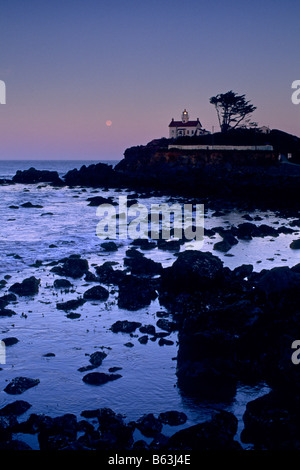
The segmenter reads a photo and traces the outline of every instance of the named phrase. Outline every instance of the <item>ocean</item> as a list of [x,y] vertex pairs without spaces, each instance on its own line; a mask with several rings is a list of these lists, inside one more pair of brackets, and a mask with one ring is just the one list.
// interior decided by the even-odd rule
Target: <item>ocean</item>
[[[117,304],[118,293],[114,285],[109,287],[109,299],[105,302],[88,302],[76,309],[79,318],[68,318],[64,312],[56,308],[56,303],[80,297],[92,285],[81,279],[71,280],[73,287],[69,292],[52,288],[58,276],[50,270],[55,262],[71,255],[80,255],[88,261],[91,271],[106,261],[114,262],[117,268],[124,269],[123,261],[131,240],[117,240],[118,251],[106,253],[101,246],[102,241],[96,235],[97,217],[96,208],[88,205],[88,198],[97,195],[118,199],[120,191],[78,187],[70,188],[66,187],[56,188],[43,183],[31,185],[0,185],[1,202],[0,211],[0,280],[5,281],[0,292],[4,296],[12,284],[32,276],[41,280],[39,292],[34,298],[21,297],[9,306],[16,314],[11,317],[0,317],[1,339],[14,336],[19,342],[6,348],[6,362],[0,366],[0,408],[13,401],[15,397],[3,392],[7,383],[18,376],[40,379],[39,385],[24,392],[21,398],[33,405],[21,418],[26,420],[30,413],[43,413],[52,417],[73,412],[78,418],[83,410],[107,407],[126,416],[126,421],[135,420],[147,413],[157,414],[171,410],[183,411],[188,417],[186,424],[173,428],[165,426],[163,433],[168,435],[182,428],[204,421],[217,409],[232,411],[239,418],[239,433],[243,427],[242,418],[247,402],[267,392],[268,388],[263,382],[250,386],[239,383],[234,397],[226,403],[200,399],[183,394],[178,387],[176,373],[177,333],[173,331],[168,338],[173,341],[172,345],[160,346],[156,340],[143,345],[138,341],[139,331],[131,335],[111,332],[111,325],[118,320],[138,321],[144,325],[156,325],[158,312],[168,314],[156,298],[148,307],[134,312],[119,308]],[[295,235],[281,234],[277,237],[254,238],[251,242],[242,240],[227,253],[216,253],[229,269],[251,263],[256,271],[277,266],[292,266],[300,262],[299,255],[288,247]],[[226,228],[245,221],[244,216],[260,217],[260,222],[276,227],[287,225],[290,221],[271,211],[254,211],[250,214],[240,211],[224,211],[223,215],[217,215],[211,207],[205,207],[205,228],[220,226]],[[69,170],[97,162],[88,161],[0,161],[0,178],[11,178],[17,171],[32,167],[57,171],[61,177]],[[82,381],[83,374],[78,369],[89,364],[89,355],[100,350],[108,353],[99,370],[106,372],[113,367],[118,367],[122,378],[99,387],[89,386]],[[164,267],[170,266],[176,258],[173,253],[156,248],[145,252],[145,256],[162,263]],[[205,237],[202,249],[216,254],[212,246],[221,239],[217,233],[214,237]],[[168,198],[156,196],[139,200],[148,207],[153,203],[168,202]],[[34,436],[27,436],[31,447],[39,448]],[[27,208],[21,206],[27,201],[38,207]],[[130,348],[124,345],[129,342],[134,345]],[[181,249],[192,247],[191,242]],[[103,161],[113,165],[118,162]]]

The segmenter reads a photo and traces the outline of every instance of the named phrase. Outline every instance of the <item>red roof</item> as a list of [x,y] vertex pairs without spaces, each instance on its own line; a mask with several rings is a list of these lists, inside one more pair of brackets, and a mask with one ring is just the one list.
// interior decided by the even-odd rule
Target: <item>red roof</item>
[[202,127],[200,122],[199,120],[193,121],[189,121],[185,123],[181,121],[175,121],[173,119],[169,125],[169,127],[197,127],[195,126],[200,125]]

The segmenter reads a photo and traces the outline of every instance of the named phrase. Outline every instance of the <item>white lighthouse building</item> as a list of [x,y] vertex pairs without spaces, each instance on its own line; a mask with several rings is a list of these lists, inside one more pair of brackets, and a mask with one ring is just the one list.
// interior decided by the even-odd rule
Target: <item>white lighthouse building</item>
[[173,118],[169,125],[169,138],[176,138],[180,136],[189,136],[200,135],[208,133],[204,128],[203,130],[201,123],[199,119],[192,121],[189,120],[189,114],[185,108],[181,116],[181,121],[175,121]]

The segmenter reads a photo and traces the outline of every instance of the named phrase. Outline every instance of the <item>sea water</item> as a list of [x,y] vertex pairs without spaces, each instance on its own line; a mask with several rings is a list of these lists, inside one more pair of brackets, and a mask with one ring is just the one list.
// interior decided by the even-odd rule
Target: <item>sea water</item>
[[[251,386],[239,384],[236,395],[229,402],[201,401],[183,394],[177,386],[176,367],[177,343],[177,332],[167,337],[175,343],[170,346],[159,346],[158,341],[140,345],[137,335],[111,333],[110,326],[118,320],[126,320],[155,325],[158,319],[157,313],[165,310],[156,299],[147,307],[134,312],[117,308],[117,287],[109,286],[110,295],[106,302],[87,302],[75,311],[81,316],[76,319],[69,319],[64,312],[56,308],[57,303],[77,298],[94,284],[86,283],[83,278],[71,281],[74,287],[68,292],[53,289],[53,281],[59,277],[51,271],[51,263],[71,255],[80,255],[88,261],[91,270],[107,261],[116,262],[115,268],[123,269],[123,261],[131,240],[117,240],[118,250],[109,254],[101,248],[102,241],[96,235],[97,217],[96,208],[88,205],[87,198],[99,195],[118,199],[120,191],[75,187],[54,187],[42,183],[31,185],[10,185],[0,186],[1,201],[0,210],[0,280],[10,276],[5,287],[1,289],[0,295],[6,294],[11,285],[31,276],[41,279],[39,293],[32,298],[19,297],[17,302],[6,307],[16,311],[16,316],[0,318],[0,340],[10,337],[17,337],[19,343],[6,347],[6,363],[1,365],[0,376],[0,408],[13,401],[17,398],[5,393],[4,388],[15,377],[22,376],[40,379],[39,385],[22,393],[21,398],[33,405],[21,419],[26,419],[30,413],[43,413],[53,417],[72,412],[79,417],[82,410],[108,407],[124,415],[128,421],[135,420],[147,413],[157,414],[170,410],[182,411],[189,417],[185,425],[173,428],[165,426],[163,433],[170,434],[181,428],[204,421],[217,409],[232,411],[239,418],[239,433],[243,427],[242,418],[247,402],[268,392],[268,388],[264,383]],[[212,245],[221,239],[217,234],[212,238],[205,238],[201,250],[213,252],[231,269],[244,264],[253,264],[255,272],[277,266],[292,266],[300,262],[299,253],[288,246],[296,236],[282,234],[277,237],[254,238],[250,241],[241,240],[226,254],[215,252]],[[18,169],[24,170],[32,167],[57,171],[61,177],[69,170],[96,162],[62,161],[1,161],[0,166],[0,178],[11,178]],[[82,380],[83,374],[78,369],[89,364],[89,355],[98,350],[104,350],[107,355],[98,371],[107,372],[112,367],[119,367],[122,378],[99,387],[87,385]],[[224,215],[216,217],[212,208],[205,206],[205,228],[220,226],[225,228],[244,222],[243,212],[225,211]],[[266,223],[276,228],[290,222],[271,211],[256,211],[249,215],[262,217],[258,224]],[[146,250],[144,255],[168,267],[176,260],[174,253],[156,249]],[[168,202],[168,198],[158,196],[138,200],[148,207],[154,203]],[[20,205],[27,202],[43,207],[35,208],[24,208]],[[189,242],[180,249],[193,248],[193,243]],[[132,349],[124,345],[129,341],[133,343]],[[54,353],[52,357],[44,357],[49,353]]]

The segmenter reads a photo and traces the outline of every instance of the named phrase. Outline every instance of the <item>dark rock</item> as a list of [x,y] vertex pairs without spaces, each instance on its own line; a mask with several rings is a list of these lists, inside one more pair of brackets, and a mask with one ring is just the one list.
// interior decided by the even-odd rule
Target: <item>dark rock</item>
[[179,292],[184,291],[195,291],[204,289],[215,285],[223,277],[223,264],[220,259],[208,252],[203,252],[192,250],[187,250],[181,253],[180,253],[177,259],[170,268],[164,269],[162,276],[162,288],[171,291],[175,291]]
[[97,386],[102,385],[108,382],[116,380],[122,377],[120,374],[108,374],[96,372],[92,372],[84,376],[82,380],[86,383],[90,385],[95,385]]
[[159,346],[165,346],[163,345],[170,346],[174,344],[174,342],[173,341],[165,339],[166,338],[160,338],[158,342]]
[[162,423],[167,424],[172,426],[176,426],[181,425],[185,423],[187,419],[187,416],[182,412],[175,411],[171,410],[173,411],[169,411],[161,413],[160,413],[158,418]]
[[153,437],[160,433],[162,428],[162,424],[160,420],[156,418],[155,417],[154,415],[150,413],[143,416],[137,420],[136,425],[136,426],[144,436],[149,437]]
[[74,169],[69,171],[63,178],[66,184],[70,186],[85,186],[98,187],[102,185],[106,186],[110,183],[116,186],[118,176],[112,168],[112,166],[101,163],[97,163],[88,166],[84,165],[79,169]]
[[95,447],[100,450],[115,449],[121,449],[125,450],[132,447],[133,441],[133,427],[124,423],[123,418],[120,414],[116,414],[115,412],[108,408],[103,408],[99,410],[98,418],[99,424],[99,430],[101,434],[101,442]]
[[74,299],[64,302],[55,304],[57,309],[66,311],[75,309],[84,304],[86,300],[81,298],[77,298],[79,299]]
[[1,442],[0,445],[0,450],[8,450],[13,451],[18,450],[16,451],[23,450],[32,450],[32,448],[26,443],[20,440],[16,439],[13,439],[7,442]]
[[0,301],[3,301],[9,303],[9,302],[13,302],[17,301],[17,299],[16,295],[15,295],[11,293],[9,294],[7,294],[0,297]]
[[110,262],[106,262],[101,266],[97,266],[95,269],[96,272],[98,277],[98,281],[105,284],[118,284],[124,279],[125,275],[124,271],[118,270],[114,270]]
[[76,279],[81,277],[88,272],[89,267],[88,264],[87,260],[79,258],[68,257],[64,262],[62,268],[61,266],[61,271],[62,275]]
[[157,243],[157,247],[162,250],[167,251],[179,251],[182,244],[183,240],[163,240],[159,239]]
[[299,450],[300,446],[299,441],[300,424],[299,426],[299,399],[296,399],[289,395],[281,395],[271,391],[270,393],[248,403],[243,418],[245,426],[240,437],[243,443],[253,443],[257,449],[274,450]]
[[216,450],[241,450],[240,444],[236,441],[234,439],[237,429],[238,422],[234,415],[228,412],[222,411],[215,414],[210,421],[195,425],[179,431],[170,437],[167,446],[168,450],[195,450],[199,451]]
[[296,240],[295,240],[291,242],[290,247],[292,249],[300,249],[300,239]]
[[72,312],[66,315],[66,317],[70,319],[77,319],[81,317],[81,315],[77,313]]
[[9,309],[1,308],[0,311],[0,317],[3,316],[7,316],[9,317],[13,315],[17,315],[15,314],[17,313]]
[[257,288],[258,292],[262,293],[268,302],[276,303],[277,307],[287,304],[291,306],[293,302],[297,308],[296,302],[300,300],[300,274],[287,267],[277,267],[266,272],[262,272],[257,284]]
[[91,355],[89,360],[92,365],[96,367],[98,367],[102,364],[103,360],[107,357],[107,354],[105,352],[101,351],[97,351],[92,354]]
[[176,323],[163,318],[162,318],[158,320],[156,324],[159,328],[169,332],[170,333],[174,331],[178,328]]
[[43,357],[55,357],[55,354],[50,352],[45,354],[44,353]]
[[146,335],[144,335],[140,337],[139,336],[138,340],[140,343],[141,344],[147,344],[148,340],[148,336]]
[[16,283],[12,285],[9,289],[9,291],[13,292],[18,295],[21,296],[31,296],[37,294],[39,289],[40,281],[41,280],[37,279],[33,276],[32,277],[25,279],[20,283]]
[[233,275],[238,278],[240,279],[244,279],[250,275],[253,271],[253,265],[245,265],[245,264],[238,267],[233,270]]
[[144,325],[139,328],[139,330],[142,334],[143,333],[151,335],[155,335],[156,331],[154,326],[152,325]]
[[119,371],[117,370],[122,370],[122,367],[112,367],[108,369],[109,371],[109,372],[113,373]]
[[106,242],[101,244],[101,248],[105,251],[110,252],[117,251],[118,249],[118,245],[117,247],[116,243],[111,241],[112,242]]
[[228,241],[224,239],[224,240],[218,242],[214,244],[213,248],[214,250],[226,253],[227,252],[232,248],[232,246]]
[[130,268],[132,274],[141,275],[154,275],[161,274],[162,270],[162,266],[161,263],[156,262],[151,259],[144,257],[144,255],[139,252],[135,250],[136,255],[128,258],[125,258],[124,262],[124,266],[126,266]]
[[123,345],[129,348],[135,347],[134,346],[134,344],[130,342],[128,342]]
[[15,416],[19,416],[25,413],[31,406],[28,402],[21,400],[17,400],[0,409],[0,416],[7,416],[11,415]]
[[66,279],[56,279],[54,282],[54,288],[61,289],[68,289],[72,287],[72,285],[70,281]]
[[31,168],[23,171],[18,170],[12,180],[14,183],[29,184],[34,184],[42,182],[51,183],[61,185],[62,183],[56,171],[42,170],[36,170],[35,168]]
[[20,341],[17,338],[13,337],[10,337],[6,338],[2,339],[2,340],[5,344],[6,347],[11,346],[18,343]]
[[95,197],[90,197],[86,200],[89,201],[89,206],[98,206],[104,204],[116,205],[116,203],[114,203],[112,198],[107,198],[100,196],[93,196]]
[[136,239],[131,242],[131,245],[140,247],[143,250],[148,250],[152,249],[156,247],[156,242],[154,241],[150,241],[147,239]]
[[109,291],[103,287],[101,286],[94,286],[86,291],[83,296],[85,300],[94,300],[105,301],[108,299],[109,295]]
[[125,321],[118,321],[114,323],[111,327],[111,331],[115,333],[121,332],[124,333],[131,333],[141,326],[141,323],[137,322],[124,320]]
[[147,306],[157,297],[157,293],[155,287],[149,281],[145,279],[141,279],[135,276],[131,275],[127,276],[120,282],[119,286],[118,307],[122,309],[125,309],[133,311],[138,310]]
[[23,377],[15,377],[4,389],[4,391],[9,394],[15,395],[17,394],[21,394],[27,390],[39,384],[40,383],[39,379],[35,379]]
[[43,208],[43,206],[39,205],[35,205],[30,202],[27,202],[22,204],[21,203],[21,207],[26,208]]

